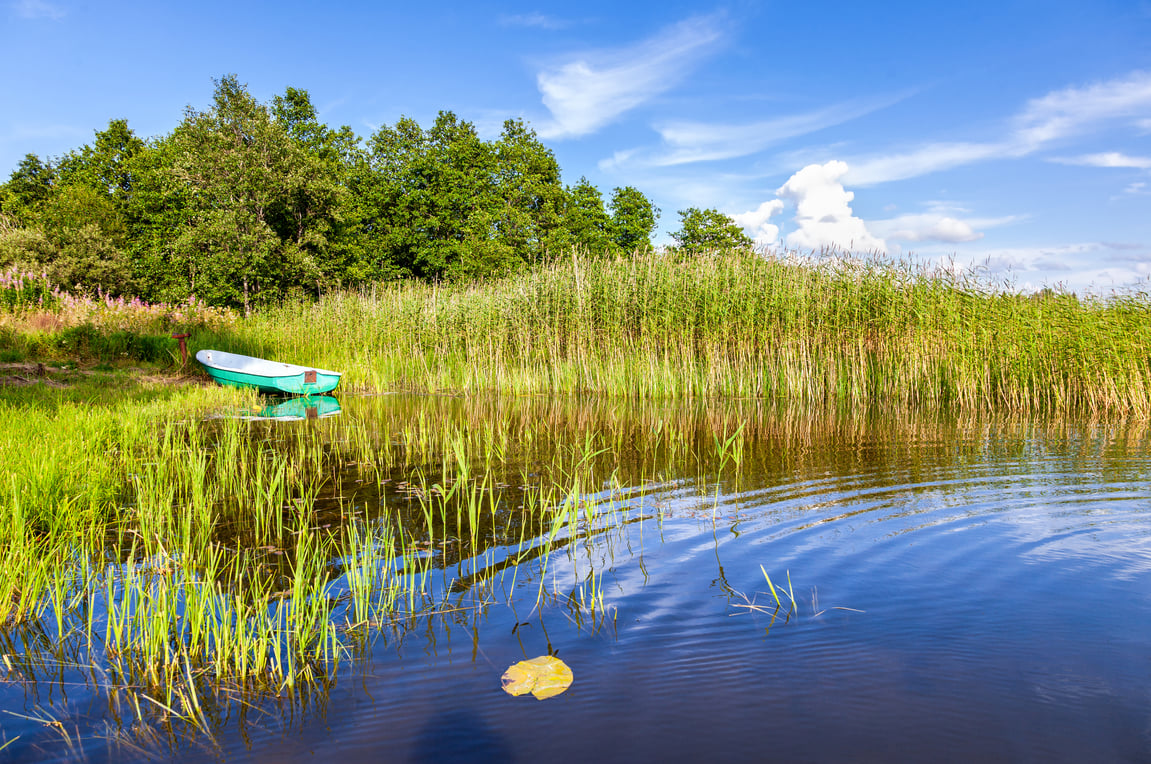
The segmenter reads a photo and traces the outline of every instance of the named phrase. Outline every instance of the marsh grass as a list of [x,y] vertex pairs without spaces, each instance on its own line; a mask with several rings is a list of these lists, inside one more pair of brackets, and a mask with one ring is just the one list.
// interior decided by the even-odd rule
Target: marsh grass
[[615,549],[630,560],[637,530],[641,555],[645,521],[662,518],[663,509],[649,496],[671,490],[698,497],[678,509],[715,522],[721,496],[738,496],[741,470],[806,472],[813,453],[835,446],[859,469],[899,468],[911,477],[931,461],[930,448],[953,449],[953,421],[900,418],[898,406],[881,414],[909,445],[886,465],[873,447],[874,422],[838,410],[776,409],[766,401],[703,401],[689,407],[652,400],[385,396],[363,398],[332,419],[292,423],[263,423],[232,416],[260,405],[252,395],[219,388],[177,387],[159,393],[124,390],[118,399],[106,388],[86,401],[83,388],[39,392],[26,401],[0,396],[0,444],[8,458],[0,475],[0,625],[5,678],[30,684],[72,676],[103,695],[123,745],[169,745],[189,736],[209,742],[233,710],[321,703],[327,689],[377,641],[456,624],[475,629],[486,608],[529,603],[535,618],[561,611],[576,627],[596,634],[614,624],[611,577]]
[[292,303],[261,312],[235,325],[229,335],[201,335],[194,342],[345,370],[348,386],[368,390],[599,394],[633,399],[760,398],[821,405],[893,402],[908,406],[972,410],[1118,412],[1151,412],[1151,302],[1143,292],[1084,298],[1052,291],[1027,297],[978,276],[900,262],[732,253],[684,259],[655,253],[618,260],[563,260],[505,279],[466,285],[428,285],[407,282],[327,296],[318,303]]
[[602,570],[581,568],[566,585],[550,571],[551,562],[625,525],[635,502],[616,475],[620,453],[640,447],[644,453],[642,471],[655,469],[655,447],[666,453],[684,452],[696,436],[663,422],[653,441],[636,443],[634,430],[624,424],[574,438],[571,427],[585,427],[591,409],[572,421],[540,419],[537,412],[497,416],[483,403],[451,413],[397,408],[384,398],[365,401],[365,413],[287,426],[231,416],[259,405],[249,393],[183,386],[163,395],[86,400],[77,388],[40,393],[25,405],[0,397],[0,442],[8,453],[0,493],[0,620],[8,680],[35,683],[56,670],[88,675],[84,682],[116,703],[114,717],[142,727],[144,737],[113,735],[126,746],[169,738],[156,725],[211,739],[218,715],[207,710],[234,702],[259,705],[261,699],[312,697],[379,634],[414,628],[417,622],[509,602],[518,583],[535,585],[537,608],[565,607],[582,626],[601,628],[612,609],[604,597]]

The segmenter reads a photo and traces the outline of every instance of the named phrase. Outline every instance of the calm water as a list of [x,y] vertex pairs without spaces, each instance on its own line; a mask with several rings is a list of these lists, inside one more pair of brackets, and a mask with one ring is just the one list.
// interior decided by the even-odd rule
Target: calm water
[[[460,609],[377,630],[359,658],[341,667],[336,686],[301,703],[221,709],[216,748],[184,737],[173,752],[161,735],[140,750],[108,744],[117,727],[102,693],[46,675],[38,684],[0,684],[0,725],[7,739],[21,735],[0,760],[169,758],[236,761],[655,760],[690,761],[1141,761],[1151,759],[1151,450],[1146,424],[1026,421],[770,411],[754,407],[628,407],[580,403],[392,397],[342,400],[340,417],[257,426],[334,428],[367,421],[398,448],[405,421],[448,421],[505,432],[513,452],[529,437],[536,455],[600,434],[611,448],[595,457],[596,500],[613,505],[612,520],[553,552],[542,581],[538,559],[487,588],[459,585],[476,566],[448,550],[435,585]],[[567,693],[548,701],[509,697],[500,690],[500,675],[511,663],[551,652],[571,666],[576,680]],[[399,471],[380,493],[363,488],[355,495],[369,516],[383,502],[411,516],[413,503]],[[514,506],[518,480],[542,479],[526,455],[511,462],[501,501]],[[744,421],[740,467],[717,462],[715,444]],[[789,576],[798,607],[777,610],[760,566],[786,589]],[[48,708],[78,743],[70,751],[59,730],[14,715],[39,716]],[[479,564],[497,564],[509,551],[497,531]],[[356,474],[349,470],[333,495],[352,495]],[[593,578],[602,591],[603,608],[588,608]]]

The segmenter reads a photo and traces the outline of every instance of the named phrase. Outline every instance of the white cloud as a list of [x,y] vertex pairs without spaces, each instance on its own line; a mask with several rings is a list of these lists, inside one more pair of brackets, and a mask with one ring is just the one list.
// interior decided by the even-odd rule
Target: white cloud
[[851,161],[851,169],[846,181],[853,185],[869,185],[910,178],[983,160],[1008,156],[1019,151],[1009,144],[981,143],[938,143],[924,146],[914,151]]
[[656,127],[669,150],[651,159],[649,164],[663,166],[731,158],[757,153],[772,144],[794,137],[810,133],[854,119],[889,105],[899,98],[865,102],[856,101],[839,104],[807,113],[791,115],[749,124],[730,125],[694,122],[672,122]]
[[1051,93],[1041,98],[1030,101],[1022,113],[1015,118],[1017,140],[1027,145],[1036,147],[1080,131],[1098,122],[1127,118],[1137,121],[1147,118],[1151,110],[1151,72],[1133,72],[1125,78],[1107,81],[1080,88],[1073,87]]
[[1075,157],[1053,158],[1051,161],[1063,164],[1111,168],[1151,169],[1151,157],[1133,157],[1117,152],[1106,152]]
[[913,242],[928,242],[961,243],[982,239],[985,234],[980,229],[1003,225],[1019,220],[1018,216],[1007,216],[996,218],[964,218],[959,216],[968,210],[948,204],[929,203],[927,212],[897,216],[889,219],[868,221],[868,229],[886,240]]
[[997,248],[968,251],[961,262],[995,284],[1016,290],[1031,291],[1058,284],[1080,294],[1106,294],[1114,290],[1125,290],[1147,280],[1151,273],[1151,248],[1140,244],[1090,241],[1056,245],[1016,248]]
[[674,25],[654,37],[626,49],[585,55],[540,72],[537,76],[537,83],[544,103],[552,114],[553,121],[537,130],[542,138],[576,137],[592,133],[626,112],[674,86],[690,67],[710,51],[722,37],[717,16],[691,18]]
[[852,171],[846,180],[855,185],[869,185],[905,179],[984,160],[1023,157],[1034,153],[1057,141],[1099,126],[1103,123],[1126,122],[1137,126],[1151,124],[1151,72],[1133,72],[1124,77],[1084,87],[1070,87],[1030,101],[1011,121],[1013,128],[1003,141],[929,144],[912,151],[851,160]]
[[984,233],[975,231],[969,222],[952,217],[930,213],[905,215],[887,220],[873,221],[869,224],[877,233],[881,233],[886,239],[914,242],[935,241],[957,243],[974,241],[983,238]]
[[537,12],[527,14],[509,15],[501,15],[498,22],[503,26],[538,28],[548,30],[558,30],[570,26],[571,22],[563,19]]
[[758,246],[765,247],[773,246],[778,239],[779,227],[769,222],[772,217],[782,211],[786,205],[779,198],[763,202],[757,209],[738,214],[732,216],[733,221],[744,229],[747,234],[752,237]]
[[1125,187],[1123,193],[1130,195],[1146,195],[1151,194],[1151,191],[1147,191],[1147,183],[1143,182],[1134,182]]
[[19,0],[12,5],[18,16],[27,19],[34,19],[45,18],[57,21],[66,15],[62,8],[45,0]]
[[796,205],[795,221],[799,228],[787,236],[787,245],[793,249],[810,250],[833,247],[859,252],[887,252],[886,242],[872,234],[864,221],[853,214],[849,203],[854,199],[854,193],[844,189],[841,180],[848,172],[848,165],[841,161],[831,161],[821,165],[817,164],[809,165],[793,175],[776,193],[779,197],[794,201]]
[[602,172],[610,172],[615,170],[626,164],[630,161],[631,157],[635,155],[637,151],[636,149],[616,150],[611,157],[599,160],[596,165]]

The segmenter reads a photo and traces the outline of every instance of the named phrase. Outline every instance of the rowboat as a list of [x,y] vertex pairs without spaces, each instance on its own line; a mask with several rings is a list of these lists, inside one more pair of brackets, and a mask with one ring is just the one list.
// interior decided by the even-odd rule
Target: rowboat
[[254,387],[265,393],[284,393],[302,395],[311,395],[329,392],[335,389],[339,382],[342,373],[278,362],[215,350],[204,349],[197,352],[196,359],[203,365],[210,376],[219,384],[238,387]]

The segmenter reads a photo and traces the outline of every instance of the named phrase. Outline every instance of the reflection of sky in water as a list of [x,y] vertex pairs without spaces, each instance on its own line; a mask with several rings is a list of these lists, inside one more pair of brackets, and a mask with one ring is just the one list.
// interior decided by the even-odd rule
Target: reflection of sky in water
[[[714,429],[734,412],[651,407],[634,412],[552,402],[486,404],[479,401],[393,398],[386,403],[346,399],[342,417],[320,423],[338,439],[346,424],[366,417],[387,442],[415,417],[496,424],[517,444],[529,422],[540,454],[515,457],[506,500],[518,503],[519,470],[550,480],[531,460],[598,429],[613,432],[614,445],[595,459],[592,486],[621,485],[593,495],[603,510],[614,498],[617,514],[581,521],[585,535],[571,540],[564,531],[544,573],[534,557],[506,570],[495,586],[452,589],[450,614],[378,632],[366,660],[346,668],[328,700],[287,724],[273,713],[250,730],[250,749],[230,727],[219,736],[225,759],[300,759],[313,750],[344,760],[430,760],[437,754],[506,759],[831,760],[1100,760],[1145,758],[1151,622],[1148,437],[1138,425],[1028,425],[999,421],[921,421],[907,417],[778,416],[754,409],[734,418],[749,422],[740,473],[726,465],[717,493]],[[499,690],[499,676],[510,663],[554,651],[574,670],[572,689],[549,702],[509,698]],[[444,591],[476,566],[452,560],[431,582]],[[796,598],[796,607],[777,612],[764,572]],[[500,565],[509,558],[509,549],[493,539],[480,565]],[[675,429],[674,448],[652,436]],[[392,476],[390,487],[411,479],[406,472]],[[388,501],[408,502],[401,492],[391,491]]]

